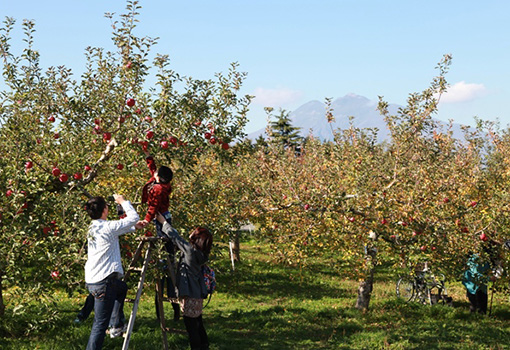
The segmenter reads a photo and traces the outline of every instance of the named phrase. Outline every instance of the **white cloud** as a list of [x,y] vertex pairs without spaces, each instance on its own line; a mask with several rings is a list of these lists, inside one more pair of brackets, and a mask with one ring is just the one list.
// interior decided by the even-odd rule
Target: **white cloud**
[[287,88],[270,89],[260,88],[256,88],[252,95],[254,95],[253,103],[265,107],[281,107],[285,105],[290,104],[297,102],[302,98],[303,94],[301,91],[292,90]]
[[468,102],[476,99],[480,97],[485,96],[488,92],[487,88],[483,84],[467,83],[465,81],[461,81],[456,83],[449,87],[448,91],[441,97],[440,102],[443,103],[453,103]]

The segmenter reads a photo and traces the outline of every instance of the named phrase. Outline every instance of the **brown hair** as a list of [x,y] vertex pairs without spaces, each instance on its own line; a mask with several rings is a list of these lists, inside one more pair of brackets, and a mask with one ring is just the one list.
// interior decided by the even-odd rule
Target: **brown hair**
[[203,252],[207,257],[210,252],[212,247],[213,239],[212,235],[208,229],[203,227],[196,227],[192,232],[189,237],[191,244],[197,249]]

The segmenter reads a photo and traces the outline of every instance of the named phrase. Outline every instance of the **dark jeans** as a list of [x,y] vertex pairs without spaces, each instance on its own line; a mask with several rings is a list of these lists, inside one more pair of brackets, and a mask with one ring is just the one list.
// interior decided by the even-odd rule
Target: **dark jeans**
[[466,293],[468,298],[470,302],[470,311],[473,312],[478,312],[482,314],[486,314],[487,310],[488,302],[488,294],[483,292],[480,288],[476,293],[477,294],[472,294],[468,292]]
[[124,317],[123,310],[124,301],[127,293],[127,286],[125,282],[117,278],[117,274],[115,273],[98,283],[87,284],[88,291],[94,296],[94,308],[95,316],[86,350],[90,350],[101,349],[104,341],[106,331],[110,322],[114,328],[119,328],[123,326],[123,321]]
[[198,316],[200,317],[195,318],[187,317],[188,316],[183,316],[184,321],[188,335],[191,349],[193,350],[197,349],[198,350],[209,350],[209,342],[208,338],[203,322],[202,315]]
[[93,295],[89,293],[87,297],[84,305],[80,311],[79,312],[77,316],[80,321],[83,321],[87,319],[94,308],[94,297]]

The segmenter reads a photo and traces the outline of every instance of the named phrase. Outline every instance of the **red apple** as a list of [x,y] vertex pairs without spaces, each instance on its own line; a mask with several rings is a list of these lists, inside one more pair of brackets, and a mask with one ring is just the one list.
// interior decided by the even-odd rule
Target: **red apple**
[[469,229],[467,227],[463,227],[461,230],[461,232],[465,233],[469,233]]
[[125,65],[124,67],[127,69],[130,69],[132,66],[132,62],[130,61],[128,61]]
[[384,224],[382,225],[387,224],[387,220],[383,218],[381,221],[381,224]]
[[162,141],[160,142],[161,148],[166,149],[170,146],[169,145],[167,141]]
[[487,235],[483,232],[482,232],[479,237],[483,242],[484,240],[484,242],[488,240],[488,239]]
[[420,249],[422,251],[424,251],[428,248],[425,246],[421,246]]
[[100,119],[96,119],[98,118],[94,119],[94,123],[97,125],[99,125],[101,123]]
[[125,122],[125,117],[120,116],[119,118],[118,116],[118,122],[121,124]]
[[81,173],[77,172],[79,173],[75,173],[73,176],[75,180],[79,180],[83,178],[81,177],[83,177]]
[[85,171],[90,171],[92,169],[89,165],[85,165],[84,168]]
[[68,175],[64,173],[60,175],[59,180],[64,183],[68,181]]
[[152,139],[154,136],[154,132],[152,131],[148,131],[146,134],[147,139]]
[[471,201],[470,204],[471,207],[475,207],[477,204],[477,202],[475,201]]
[[350,217],[347,219],[351,222],[354,222],[355,220],[355,218],[354,217]]
[[310,206],[309,204],[305,204],[304,207],[305,210],[309,210]]
[[214,145],[215,144],[217,143],[217,139],[213,137],[211,138],[210,138],[209,142]]
[[443,201],[444,203],[448,203],[449,202],[449,198],[444,198]]
[[13,191],[9,189],[9,190],[6,191],[6,196],[8,197],[12,195],[13,193]]
[[55,280],[59,280],[60,278],[60,272],[57,270],[55,270],[51,272],[51,277]]
[[61,172],[59,168],[58,167],[54,167],[53,166],[52,171],[53,176],[57,177],[60,176]]
[[28,160],[25,164],[25,167],[27,170],[32,168],[33,166],[33,162],[29,161]]
[[212,136],[212,134],[208,132],[207,131],[204,135],[204,136],[206,139],[210,139]]
[[135,111],[136,114],[141,114],[142,112],[140,108],[137,108]]
[[103,138],[106,142],[107,141],[111,140],[111,136],[112,136],[110,132],[106,132],[104,133],[103,134]]
[[149,116],[147,116],[143,119],[147,122],[150,123],[152,120],[153,119]]
[[124,165],[120,163],[116,166],[118,170],[123,170],[124,166]]
[[132,107],[134,106],[136,102],[133,98],[130,98],[126,100],[126,104],[128,107]]
[[229,148],[229,144],[227,143],[222,143],[221,147],[223,148],[221,149],[228,150]]
[[45,227],[43,228],[43,232],[45,235],[49,235],[48,234],[51,230],[51,228],[49,227]]
[[179,140],[175,137],[173,136],[169,138],[169,140],[172,144],[177,145],[178,141]]
[[48,119],[48,121],[52,123],[55,122],[55,117],[54,116],[50,116]]
[[54,139],[58,139],[60,137],[59,133],[54,133],[54,137],[53,135]]
[[194,126],[199,127],[201,125],[201,121],[199,120],[198,120],[194,122]]
[[390,239],[395,240],[396,239],[396,235],[390,235]]

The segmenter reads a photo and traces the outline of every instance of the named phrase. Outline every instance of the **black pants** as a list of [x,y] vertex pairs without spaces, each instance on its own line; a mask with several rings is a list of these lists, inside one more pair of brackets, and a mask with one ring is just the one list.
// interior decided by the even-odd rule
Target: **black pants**
[[209,343],[207,334],[203,324],[202,314],[198,317],[194,318],[183,316],[184,321],[189,338],[191,350],[209,350]]
[[488,294],[484,292],[480,289],[479,288],[475,295],[468,292],[467,291],[467,296],[469,300],[470,304],[470,311],[473,312],[478,312],[482,314],[486,314],[487,310],[488,302]]

